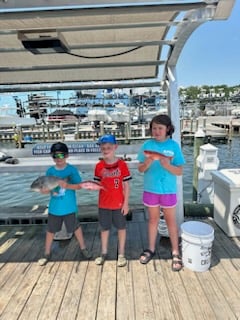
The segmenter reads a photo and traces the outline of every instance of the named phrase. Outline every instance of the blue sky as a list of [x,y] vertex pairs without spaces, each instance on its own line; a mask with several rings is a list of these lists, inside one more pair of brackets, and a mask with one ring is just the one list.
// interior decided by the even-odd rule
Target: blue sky
[[236,0],[236,1],[231,14],[228,20],[213,21],[207,22],[198,27],[188,40],[184,47],[177,64],[177,68],[178,84],[185,87],[193,85],[220,85],[225,84],[229,86],[240,85],[240,0]]

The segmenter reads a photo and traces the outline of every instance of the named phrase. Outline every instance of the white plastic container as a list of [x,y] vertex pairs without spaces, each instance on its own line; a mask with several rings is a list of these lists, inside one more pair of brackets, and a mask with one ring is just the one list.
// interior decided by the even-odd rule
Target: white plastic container
[[160,212],[160,217],[158,225],[158,231],[159,235],[165,237],[169,237],[168,229],[162,212]]
[[240,237],[240,168],[234,168],[232,169],[224,169],[217,171],[213,171],[212,173],[214,184],[214,219],[218,226],[230,237]]
[[197,221],[189,221],[181,224],[182,249],[182,253],[183,265],[187,268],[193,271],[199,272],[203,272],[208,270],[211,263],[211,259],[212,245],[214,238],[214,229],[209,225],[205,223]]

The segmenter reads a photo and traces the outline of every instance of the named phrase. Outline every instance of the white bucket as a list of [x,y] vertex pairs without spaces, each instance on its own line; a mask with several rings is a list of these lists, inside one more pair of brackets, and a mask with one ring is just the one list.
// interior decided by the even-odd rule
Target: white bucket
[[201,272],[207,271],[210,267],[211,259],[212,243],[214,239],[214,229],[208,224],[196,221],[189,221],[181,224],[182,249],[182,254],[183,264],[185,267],[194,271]]
[[160,212],[160,217],[158,225],[158,231],[159,235],[165,237],[169,237],[168,228],[166,224],[166,222],[164,218],[164,216],[162,212]]

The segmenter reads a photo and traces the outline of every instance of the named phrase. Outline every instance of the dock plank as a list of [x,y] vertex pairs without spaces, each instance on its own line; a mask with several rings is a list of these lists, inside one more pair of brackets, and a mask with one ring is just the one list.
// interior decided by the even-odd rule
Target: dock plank
[[102,272],[101,267],[99,269],[99,267],[95,265],[94,261],[93,260],[90,264],[89,262],[88,268],[83,286],[81,298],[78,309],[78,313],[76,319],[81,320],[89,320],[96,319],[97,308],[98,304],[98,300],[100,292],[100,288]]
[[116,319],[121,320],[127,320],[136,319],[135,315],[134,300],[133,282],[132,269],[132,261],[128,261],[128,264],[126,268],[118,268],[117,273],[117,279],[116,298],[117,296],[116,303]]
[[240,319],[240,280],[239,276],[240,256],[240,237],[229,238],[214,222],[208,219],[215,230],[215,237],[212,252],[211,266],[209,270],[204,272],[195,272],[185,268],[180,273],[172,273],[171,268],[171,250],[169,238],[158,238],[155,257],[146,265],[139,264],[139,256],[147,244],[147,231],[146,217],[142,212],[134,215],[132,220],[127,225],[127,232],[126,255],[128,259],[127,267],[117,268],[117,230],[112,230],[109,243],[109,258],[103,266],[95,266],[94,258],[100,254],[100,240],[98,222],[85,222],[82,226],[87,245],[93,252],[93,258],[88,261],[81,256],[78,244],[74,237],[68,241],[54,241],[52,260],[44,267],[39,266],[37,262],[42,255],[44,248],[46,225],[10,226],[0,226],[0,318],[15,320],[35,319],[64,320],[80,319],[89,320],[95,319],[118,320],[124,319],[135,320],[149,319],[153,320],[176,319],[186,320],[201,319]]
[[[9,319],[14,320],[19,318],[19,316],[23,310],[28,298],[37,282],[38,282],[40,275],[43,270],[39,270],[41,267],[34,263],[29,263],[25,262],[21,265],[26,269],[19,281],[17,287],[14,287],[15,291],[8,303],[6,307],[1,315],[1,320],[5,320]],[[9,288],[5,290],[6,294],[10,288]]]
[[218,281],[217,284],[210,270],[205,272],[199,273],[197,275],[206,296],[213,308],[216,318],[217,319],[221,320],[219,319],[225,320],[227,314],[227,319],[236,319],[234,313],[225,298],[224,294],[221,292],[220,287]]
[[96,319],[102,320],[109,319],[115,319],[115,312],[116,290],[116,261],[112,260],[110,261],[106,261],[102,267],[102,271],[100,289],[98,302],[98,306],[97,310]]
[[185,268],[180,274],[183,284],[184,287],[192,307],[194,314],[194,318],[192,319],[201,320],[207,320],[211,319],[212,320],[216,319],[216,317],[214,313],[211,305],[204,292],[201,284],[195,272],[192,272],[192,271]]

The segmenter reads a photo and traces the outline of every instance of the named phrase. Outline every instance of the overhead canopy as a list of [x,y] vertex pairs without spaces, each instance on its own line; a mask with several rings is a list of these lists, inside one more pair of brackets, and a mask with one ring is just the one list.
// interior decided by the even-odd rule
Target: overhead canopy
[[[151,86],[155,86],[167,80],[171,75],[168,70],[170,66],[175,66],[184,45],[191,34],[200,24],[210,20],[225,19],[229,17],[235,0],[181,1],[166,1],[162,0],[154,1],[126,0],[110,1],[87,0],[83,1],[71,1],[71,6],[67,0],[42,0],[34,1],[30,0],[14,1],[9,0],[0,2],[0,92],[58,89],[97,88]],[[54,51],[59,49],[61,53]]]

